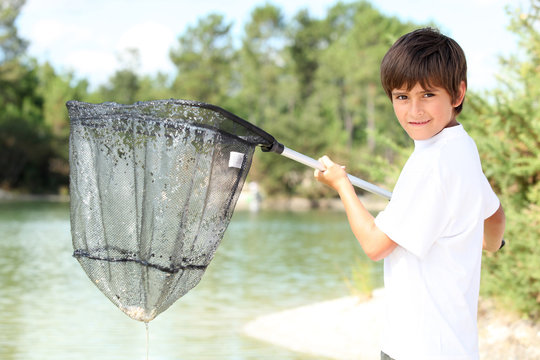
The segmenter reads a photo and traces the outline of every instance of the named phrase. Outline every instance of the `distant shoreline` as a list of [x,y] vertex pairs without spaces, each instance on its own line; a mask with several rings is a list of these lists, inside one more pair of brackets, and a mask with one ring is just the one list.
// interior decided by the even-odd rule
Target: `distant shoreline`
[[[279,196],[275,197],[263,198],[260,202],[259,210],[291,211],[307,211],[316,209],[320,210],[345,211],[340,198],[330,198],[310,199],[299,197],[288,197]],[[366,208],[371,211],[376,212],[383,210],[389,201],[379,196],[370,194],[358,196]],[[248,191],[243,191],[236,205],[236,210],[252,210],[252,199]]]
[[43,201],[44,202],[69,202],[70,200],[69,195],[53,194],[23,194],[10,192],[0,189],[0,202],[14,201],[21,202]]
[[[274,197],[270,198],[266,198],[260,201],[259,210],[292,211],[308,211],[313,209],[339,211],[344,211],[341,201],[337,198],[332,198],[310,199],[298,197]],[[7,202],[11,201],[22,202],[42,201],[43,202],[62,202],[66,203],[70,201],[70,196],[67,194],[23,194],[5,191],[0,189],[0,202]],[[371,211],[381,211],[385,207],[388,201],[376,195],[368,194],[359,197],[367,208]],[[243,191],[236,205],[235,210],[244,211],[251,210],[251,200],[249,191]]]

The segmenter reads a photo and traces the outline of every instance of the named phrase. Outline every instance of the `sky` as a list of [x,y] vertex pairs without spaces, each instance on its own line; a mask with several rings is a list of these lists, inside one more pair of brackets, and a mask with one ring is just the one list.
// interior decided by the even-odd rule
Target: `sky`
[[[254,8],[265,4],[264,0],[27,0],[16,23],[20,35],[30,42],[29,53],[41,62],[48,61],[60,72],[74,72],[77,78],[89,79],[92,88],[104,83],[121,65],[127,48],[138,48],[140,56],[140,72],[144,74],[174,73],[174,67],[168,56],[170,49],[177,46],[179,38],[189,26],[195,26],[198,19],[210,13],[221,13],[228,22],[234,22],[233,34],[240,35]],[[419,24],[435,23],[443,33],[455,39],[463,48],[467,56],[469,89],[486,90],[496,86],[496,75],[501,71],[498,58],[517,53],[517,37],[507,30],[511,17],[506,10],[509,5],[513,9],[526,4],[526,0],[417,0],[413,1],[395,0],[370,0],[371,4],[385,15],[397,17],[403,21],[412,21]],[[300,9],[308,9],[311,15],[320,18],[324,17],[330,7],[336,4],[336,0],[269,0],[284,11],[286,20],[291,20]]]

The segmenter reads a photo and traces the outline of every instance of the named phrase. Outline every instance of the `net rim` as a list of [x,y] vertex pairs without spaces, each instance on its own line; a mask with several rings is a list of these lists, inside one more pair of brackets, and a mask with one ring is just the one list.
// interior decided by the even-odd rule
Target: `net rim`
[[[179,99],[162,99],[158,100],[141,101],[130,104],[122,104],[114,102],[91,103],[75,100],[71,100],[65,103],[70,115],[70,122],[74,122],[72,114],[82,108],[103,107],[109,107],[112,109],[127,109],[148,106],[157,106],[163,104],[170,104],[181,107],[187,106],[210,110],[218,113],[255,134],[266,141],[266,143],[259,142],[257,145],[261,146],[264,151],[274,151],[273,149],[283,146],[271,135],[265,131],[242,118],[218,106],[200,101]],[[213,127],[215,130],[223,132],[223,130]],[[237,136],[234,133],[229,135]],[[208,128],[212,126],[204,126]]]

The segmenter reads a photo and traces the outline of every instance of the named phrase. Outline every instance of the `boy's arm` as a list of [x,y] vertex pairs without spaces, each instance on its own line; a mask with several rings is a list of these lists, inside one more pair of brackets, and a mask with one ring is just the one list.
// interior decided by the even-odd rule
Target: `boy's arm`
[[375,261],[381,260],[391,253],[398,245],[393,241],[375,225],[374,218],[364,206],[358,197],[344,169],[340,166],[334,163],[326,156],[319,160],[327,169],[324,171],[315,170],[315,176],[317,180],[335,189],[338,193],[344,205],[350,226],[354,234],[368,257]]
[[483,249],[490,252],[494,252],[500,249],[505,228],[506,219],[502,205],[500,205],[496,212],[484,221],[484,228]]

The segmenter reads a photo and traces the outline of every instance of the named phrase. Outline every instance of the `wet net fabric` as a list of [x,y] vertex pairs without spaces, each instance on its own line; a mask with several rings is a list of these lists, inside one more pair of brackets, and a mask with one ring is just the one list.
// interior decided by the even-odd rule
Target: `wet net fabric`
[[70,153],[71,230],[75,257],[91,280],[112,302],[131,318],[146,322],[152,320],[197,284],[211,261],[228,225],[250,166],[255,146],[265,140],[225,115],[201,106],[197,103],[177,100],[166,100],[124,105],[112,103],[94,104],[71,102],[67,105],[71,122]]

